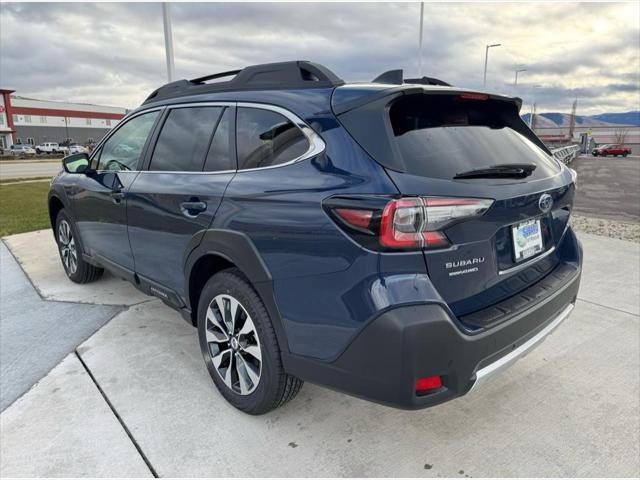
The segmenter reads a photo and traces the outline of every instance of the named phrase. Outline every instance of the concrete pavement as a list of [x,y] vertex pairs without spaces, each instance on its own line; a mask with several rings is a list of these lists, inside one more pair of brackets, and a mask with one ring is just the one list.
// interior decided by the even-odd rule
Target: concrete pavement
[[[76,350],[131,437],[131,442],[160,476],[638,476],[640,472],[640,311],[640,245],[581,233],[585,251],[583,282],[577,306],[570,318],[537,349],[490,384],[471,395],[431,409],[413,412],[394,410],[308,384],[288,406],[261,417],[246,416],[229,406],[216,391],[202,362],[195,330],[158,300],[135,304],[118,315]],[[112,436],[101,443],[88,425],[51,422],[44,395],[34,395],[45,381],[49,392],[64,387],[66,378],[55,371],[2,414],[0,475],[77,475],[85,462],[93,466],[92,475],[119,475],[124,467],[119,440]],[[50,283],[39,289],[60,294],[51,278],[32,265],[46,260],[46,252],[33,260],[30,247],[43,240],[39,233],[6,240],[29,275]],[[101,300],[102,281],[63,293],[69,298]],[[70,414],[80,408],[80,398],[91,393],[78,391],[72,398],[58,398],[59,406]],[[23,452],[41,444],[38,437],[46,438],[50,449],[39,450],[39,463],[34,467]],[[86,435],[93,447],[79,453],[67,447]],[[94,463],[97,452],[114,462]],[[58,451],[65,451],[65,462],[56,465]],[[137,469],[135,459],[126,466]],[[104,446],[114,442],[114,452]],[[55,262],[50,261],[48,268],[56,270]]]
[[0,416],[0,473],[1,477],[53,477],[57,476],[78,477],[152,477],[151,472],[77,357],[73,353],[64,360],[44,379]]
[[38,231],[9,236],[4,239],[6,243],[18,260],[42,298],[49,300],[107,305],[129,306],[151,299],[133,287],[129,283],[106,272],[99,283],[91,285],[78,285],[68,280],[64,271],[61,266],[56,244],[51,230]]

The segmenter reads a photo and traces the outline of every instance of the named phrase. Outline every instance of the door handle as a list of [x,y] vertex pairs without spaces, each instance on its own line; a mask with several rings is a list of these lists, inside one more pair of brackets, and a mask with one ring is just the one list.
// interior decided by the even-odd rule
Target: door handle
[[200,201],[190,201],[181,203],[181,207],[182,213],[186,216],[190,217],[194,217],[203,212],[207,209],[207,203]]
[[116,203],[117,204],[121,202],[125,195],[123,192],[119,191],[113,191],[115,192],[111,192],[111,196],[115,204]]

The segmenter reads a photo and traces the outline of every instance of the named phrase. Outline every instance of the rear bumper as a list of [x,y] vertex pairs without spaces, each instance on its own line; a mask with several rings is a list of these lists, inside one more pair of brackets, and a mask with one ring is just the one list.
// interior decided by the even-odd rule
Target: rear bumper
[[570,303],[549,323],[536,334],[528,340],[507,354],[491,363],[483,367],[476,372],[475,380],[469,392],[476,389],[489,381],[494,376],[505,370],[518,360],[526,355],[537,346],[563,322],[569,315],[574,307],[574,303]]
[[[581,274],[577,268],[574,275],[556,292],[530,308],[515,314],[495,327],[474,335],[465,334],[440,304],[422,304],[397,307],[382,313],[365,327],[336,361],[328,363],[303,357],[289,356],[285,357],[285,367],[290,373],[303,379],[379,403],[406,409],[417,409],[432,406],[465,394],[478,387],[528,353],[568,317],[576,300]],[[427,395],[417,396],[415,390],[415,380],[440,374],[443,387]]]

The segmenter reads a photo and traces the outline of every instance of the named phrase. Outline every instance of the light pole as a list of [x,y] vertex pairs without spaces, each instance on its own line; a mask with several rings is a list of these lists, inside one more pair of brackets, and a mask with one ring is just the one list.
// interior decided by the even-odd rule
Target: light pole
[[64,117],[65,127],[65,132],[67,139],[66,137],[65,141],[66,143],[69,139],[68,121],[68,117],[66,116]]
[[170,14],[170,4],[167,2],[163,2],[162,5],[164,29],[165,48],[167,68],[168,82],[172,82],[175,77],[174,72],[175,71],[172,32]]
[[533,130],[535,127],[535,118],[537,109],[536,96],[536,90],[534,90],[542,87],[542,85],[534,85],[533,88],[533,103],[531,112],[529,120],[529,127]]
[[424,6],[424,2],[421,2],[420,7],[420,18],[419,41],[419,76],[421,79],[423,74],[422,71],[422,55],[423,33],[423,20]]
[[528,70],[526,69],[516,69],[515,72],[515,78],[514,85],[517,86],[518,80],[518,73],[521,72],[525,72]]
[[488,63],[488,52],[490,48],[495,47],[501,46],[501,44],[489,44],[491,45],[486,45],[485,56],[484,68],[483,87],[486,87],[487,65]]

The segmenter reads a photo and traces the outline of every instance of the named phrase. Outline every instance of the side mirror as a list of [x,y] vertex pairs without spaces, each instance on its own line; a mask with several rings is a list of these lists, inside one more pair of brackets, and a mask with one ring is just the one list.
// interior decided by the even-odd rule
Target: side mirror
[[89,156],[85,153],[79,153],[66,156],[62,160],[63,167],[66,173],[87,173],[89,170],[90,161],[89,160]]

